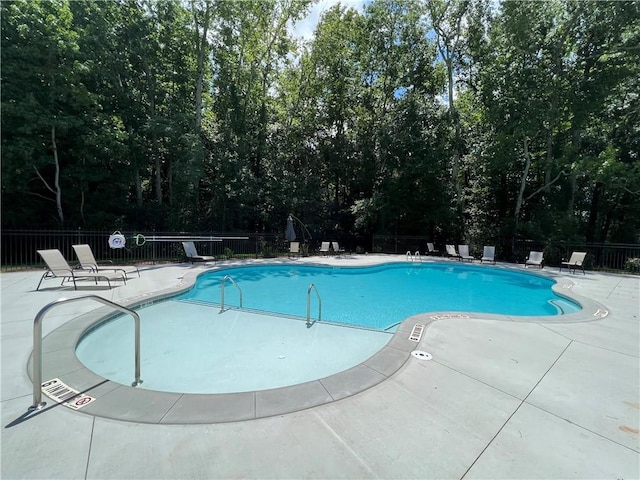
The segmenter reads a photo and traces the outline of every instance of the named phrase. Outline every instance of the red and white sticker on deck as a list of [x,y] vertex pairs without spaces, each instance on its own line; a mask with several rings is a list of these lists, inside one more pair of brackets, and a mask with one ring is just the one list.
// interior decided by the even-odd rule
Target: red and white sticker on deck
[[60,379],[56,378],[42,383],[42,392],[53,400],[75,410],[77,410],[87,405],[95,400],[95,398],[79,392],[63,383]]

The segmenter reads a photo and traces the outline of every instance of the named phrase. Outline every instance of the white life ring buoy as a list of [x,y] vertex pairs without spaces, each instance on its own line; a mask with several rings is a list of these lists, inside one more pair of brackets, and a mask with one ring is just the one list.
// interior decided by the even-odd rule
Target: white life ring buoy
[[126,241],[125,236],[118,231],[115,231],[114,233],[109,236],[109,246],[113,249],[125,248]]

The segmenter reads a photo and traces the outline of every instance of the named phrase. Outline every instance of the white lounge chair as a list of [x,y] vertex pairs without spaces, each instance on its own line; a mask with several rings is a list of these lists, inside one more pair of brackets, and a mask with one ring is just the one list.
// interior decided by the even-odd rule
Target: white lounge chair
[[488,262],[495,264],[495,246],[484,246],[483,256],[481,258],[481,263]]
[[526,268],[530,265],[537,266],[541,269],[542,269],[544,265],[543,264],[544,259],[543,256],[543,252],[539,251],[530,251],[529,255],[525,261],[525,268]]
[[474,257],[469,254],[469,246],[467,245],[458,245],[458,250],[461,262],[462,261],[467,260],[471,262],[474,260]]
[[74,289],[77,290],[76,280],[87,279],[93,279],[97,285],[97,280],[106,280],[111,289],[111,280],[121,280],[126,284],[126,275],[122,272],[104,273],[75,270],[69,265],[60,251],[56,249],[50,249],[46,250],[37,250],[38,253],[46,263],[48,269],[41,278],[36,289],[37,291],[45,278],[62,278],[61,286],[67,280],[71,279],[74,285]]
[[299,256],[300,252],[299,247],[299,242],[290,242],[289,257],[293,254]]
[[573,274],[577,268],[581,268],[585,275],[584,267],[583,263],[587,253],[585,252],[573,252],[569,260],[570,261],[562,261],[560,267],[560,272],[562,269],[562,265],[566,266],[571,273],[571,268],[573,268]]
[[334,240],[331,244],[334,254],[340,255],[341,254],[345,252],[344,248],[340,248],[339,243],[335,241]]
[[459,260],[461,259],[460,256],[456,250],[455,246],[447,244],[446,246],[446,250],[447,254],[451,257],[457,258]]
[[214,261],[217,259],[213,256],[205,256],[199,255],[196,249],[194,242],[191,241],[187,242],[182,242],[185,252],[186,257],[192,264],[195,262],[205,262]]
[[331,242],[322,242],[319,251],[322,255],[327,255],[329,254]]
[[127,273],[137,273],[138,277],[140,277],[140,272],[136,266],[127,266],[113,265],[112,262],[105,264],[100,264],[97,262],[90,246],[86,244],[82,244],[78,245],[72,245],[81,267],[81,268],[95,272],[104,271],[122,271],[128,279]]
[[427,254],[430,255],[435,255],[439,254],[439,251],[434,248],[434,244],[432,243],[427,243]]

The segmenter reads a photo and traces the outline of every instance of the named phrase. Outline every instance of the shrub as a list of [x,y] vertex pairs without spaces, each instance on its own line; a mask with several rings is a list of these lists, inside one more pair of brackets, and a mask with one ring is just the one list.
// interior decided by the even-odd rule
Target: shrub
[[640,271],[640,258],[636,257],[628,257],[626,261],[625,266],[625,270],[633,272],[637,272]]

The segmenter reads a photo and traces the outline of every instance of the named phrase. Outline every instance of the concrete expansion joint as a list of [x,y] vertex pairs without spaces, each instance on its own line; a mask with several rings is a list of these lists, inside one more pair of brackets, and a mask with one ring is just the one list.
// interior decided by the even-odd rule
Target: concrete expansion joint
[[558,356],[549,368],[540,378],[523,400],[522,398],[514,410],[487,443],[479,454],[474,460],[461,477],[461,479],[464,479],[468,473],[483,455],[486,451],[509,423],[514,416],[524,404],[530,405],[527,401],[527,399],[564,354],[571,344],[571,340]]

